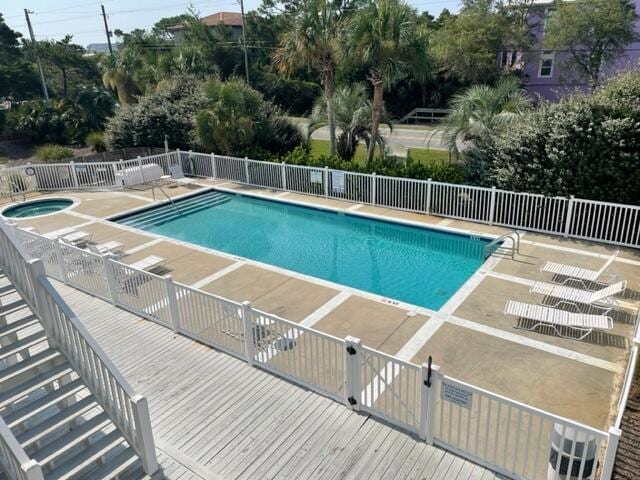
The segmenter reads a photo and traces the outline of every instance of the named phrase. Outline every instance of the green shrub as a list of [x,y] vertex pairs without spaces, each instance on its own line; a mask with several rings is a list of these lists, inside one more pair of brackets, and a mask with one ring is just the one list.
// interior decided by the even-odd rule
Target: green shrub
[[503,134],[488,136],[467,152],[467,172],[471,180],[481,184],[512,190],[563,196],[573,195],[587,199],[636,204],[640,201],[640,74],[635,70],[612,79],[592,95],[577,94],[557,103],[543,103],[538,109],[524,115]]
[[66,141],[64,133],[66,126],[60,102],[39,100],[33,100],[25,102],[17,108],[10,111],[7,121],[7,127],[15,136],[25,138],[35,142],[55,142],[61,143]]
[[205,104],[205,100],[201,82],[190,76],[180,76],[166,82],[156,91],[140,97],[137,104],[123,105],[108,122],[105,131],[105,141],[110,148],[117,149],[138,146],[162,146],[166,135],[172,148],[189,149],[193,147],[191,134],[195,112]]
[[289,114],[298,116],[307,115],[310,113],[316,98],[322,95],[322,89],[318,84],[294,79],[289,79],[280,75],[276,75],[271,73],[264,73],[257,78],[256,85],[256,89],[263,93],[266,99],[271,101]]
[[36,156],[39,160],[44,161],[60,160],[73,157],[74,153],[72,149],[59,145],[52,145],[46,145],[39,147],[36,151]]
[[94,151],[99,152],[103,152],[107,150],[107,148],[105,140],[104,133],[96,131],[89,133],[85,139],[85,144],[89,147],[91,147]]
[[195,119],[195,136],[200,148],[211,152],[240,156],[252,156],[261,151],[276,155],[285,154],[293,149],[302,142],[302,136],[299,130],[285,118],[279,108],[264,99],[261,93],[255,90],[239,79],[232,79],[225,82],[215,79],[206,83],[206,93],[207,101],[205,107],[197,112]]

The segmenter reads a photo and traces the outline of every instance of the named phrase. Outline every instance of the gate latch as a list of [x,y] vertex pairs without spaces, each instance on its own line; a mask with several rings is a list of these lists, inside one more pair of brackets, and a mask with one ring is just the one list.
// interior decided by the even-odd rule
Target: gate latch
[[427,377],[423,384],[429,388],[431,387],[432,365],[432,356],[429,356],[428,359]]

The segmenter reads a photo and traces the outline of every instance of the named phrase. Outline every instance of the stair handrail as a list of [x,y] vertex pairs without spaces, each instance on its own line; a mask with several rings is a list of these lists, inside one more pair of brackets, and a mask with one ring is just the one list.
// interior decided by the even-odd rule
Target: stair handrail
[[484,247],[484,258],[487,258],[493,254],[491,247],[492,247],[506,240],[511,240],[511,259],[514,259],[516,253],[519,253],[520,249],[520,242],[521,236],[519,232],[515,230],[512,230],[496,238]]
[[0,261],[7,276],[24,299],[41,320],[51,346],[58,349],[66,358],[84,382],[95,398],[140,457],[146,474],[152,475],[158,470],[158,466],[148,407],[146,398],[136,393],[107,355],[93,338],[47,278],[43,262],[39,259],[30,259],[15,237],[11,228],[4,221],[0,221]]
[[37,461],[30,459],[10,429],[0,416],[0,463],[11,480],[44,480],[43,473],[41,467]]

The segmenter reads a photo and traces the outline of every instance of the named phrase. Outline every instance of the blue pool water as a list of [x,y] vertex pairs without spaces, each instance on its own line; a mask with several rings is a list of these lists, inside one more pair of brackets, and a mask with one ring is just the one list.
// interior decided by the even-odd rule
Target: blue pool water
[[72,205],[74,201],[66,199],[49,199],[45,200],[40,200],[30,201],[25,203],[10,207],[2,212],[2,215],[9,218],[21,218],[39,216],[60,211]]
[[168,205],[158,207],[115,220],[122,224],[262,262],[370,292],[393,299],[433,309],[439,309],[478,268],[484,260],[484,250],[487,240],[422,228],[412,227],[248,197],[211,191]]

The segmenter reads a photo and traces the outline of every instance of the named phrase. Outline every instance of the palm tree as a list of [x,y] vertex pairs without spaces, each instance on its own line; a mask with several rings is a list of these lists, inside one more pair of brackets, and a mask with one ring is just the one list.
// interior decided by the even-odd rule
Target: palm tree
[[[367,91],[364,85],[359,83],[351,86],[344,86],[336,89],[334,101],[334,110],[336,127],[339,131],[336,142],[337,155],[344,160],[350,160],[354,157],[358,143],[363,140],[368,144],[370,140],[370,136],[372,116],[372,106],[367,97]],[[327,103],[325,97],[319,97],[316,102],[312,111],[308,132],[309,137],[316,130],[328,124]],[[391,124],[386,114],[383,110],[382,122],[391,129]],[[382,137],[378,137],[379,147],[384,147]]]
[[121,52],[114,56],[104,56],[100,62],[100,68],[102,72],[102,80],[105,87],[110,88],[116,91],[120,104],[127,104],[134,103],[136,95],[141,94],[133,79],[133,74],[131,64],[131,60],[127,54]]
[[339,2],[328,0],[308,0],[292,20],[291,26],[282,36],[278,47],[274,54],[274,62],[279,71],[286,74],[291,74],[295,69],[310,67],[318,73],[322,84],[327,105],[330,145],[330,153],[335,155],[336,149],[334,106],[335,75],[340,53],[339,36],[341,24]]
[[457,95],[451,100],[451,112],[443,121],[440,126],[434,133],[440,133],[451,151],[459,152],[458,145],[485,137],[490,134],[505,128],[531,106],[531,100],[521,86],[518,79],[511,77],[504,77],[493,87],[486,85],[476,85]]
[[367,163],[373,160],[383,106],[383,91],[411,72],[418,80],[424,79],[430,68],[430,62],[427,52],[426,30],[418,20],[416,11],[401,0],[372,0],[352,18],[347,30],[347,50],[350,57],[368,67],[367,78],[373,87],[373,98],[371,140],[368,150]]

